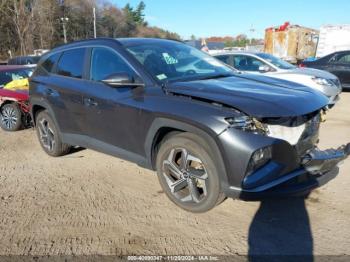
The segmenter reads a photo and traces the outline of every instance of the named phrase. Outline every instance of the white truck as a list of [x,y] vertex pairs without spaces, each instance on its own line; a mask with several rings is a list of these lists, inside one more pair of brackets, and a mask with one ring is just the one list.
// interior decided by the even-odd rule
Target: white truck
[[316,54],[316,57],[319,58],[338,51],[350,50],[350,24],[346,24],[342,25],[326,25],[321,27],[319,37]]

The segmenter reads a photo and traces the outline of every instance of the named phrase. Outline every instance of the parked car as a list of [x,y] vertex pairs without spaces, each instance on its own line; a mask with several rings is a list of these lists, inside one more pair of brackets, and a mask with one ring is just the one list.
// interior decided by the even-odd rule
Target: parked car
[[40,60],[40,56],[20,56],[9,59],[8,64],[9,65],[36,65],[39,60]]
[[325,70],[337,76],[338,77],[343,88],[344,89],[350,90],[350,50],[348,51],[344,51],[336,52],[326,56],[313,61],[303,61],[300,66],[303,67],[314,68],[318,69]]
[[[72,145],[92,149],[129,160],[149,169],[156,170],[161,186],[169,198],[180,207],[193,212],[204,212],[219,204],[227,197],[247,199],[259,199],[263,197],[304,194],[334,178],[338,172],[338,164],[350,154],[350,143],[335,150],[320,151],[317,146],[320,116],[328,101],[321,93],[296,83],[261,76],[241,74],[212,57],[194,48],[179,42],[167,40],[130,38],[126,39],[95,39],[73,43],[59,47],[44,55],[30,80],[30,94],[31,112],[40,144],[46,153],[55,157],[67,154]],[[177,71],[196,60],[201,60],[200,70]]]
[[29,126],[31,124],[31,120],[29,112],[29,95],[28,90],[14,90],[0,89],[0,126],[3,130],[8,131],[17,131],[23,127]]
[[339,95],[342,90],[340,83],[337,77],[330,73],[320,70],[299,68],[293,65],[267,53],[241,52],[228,52],[230,53],[215,55],[215,57],[225,63],[241,71],[249,73],[260,74],[264,74],[267,76],[291,81],[296,82],[320,91],[329,98],[329,105],[334,105],[339,99]]
[[8,131],[16,131],[31,124],[31,120],[29,112],[29,94],[27,80],[31,75],[36,67],[30,66],[0,66],[0,126],[3,130]]
[[33,72],[35,68],[34,66],[21,66],[15,65],[0,65],[0,89],[11,82],[17,80],[26,79],[30,77]]

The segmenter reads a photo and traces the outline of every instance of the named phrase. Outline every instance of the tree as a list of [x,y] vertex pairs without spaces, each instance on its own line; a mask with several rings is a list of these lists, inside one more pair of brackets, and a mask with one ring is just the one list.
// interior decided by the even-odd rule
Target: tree
[[92,8],[96,7],[97,25],[97,31],[99,36],[113,37],[131,37],[135,36],[144,37],[157,37],[173,39],[180,39],[179,35],[157,27],[150,27],[145,20],[145,3],[141,1],[135,9],[128,4],[122,9],[118,8],[108,0],[18,0],[0,0],[0,60],[9,58],[8,53],[10,49],[13,55],[25,55],[32,54],[35,49],[50,49],[58,45],[63,43],[63,31],[61,17],[69,18],[66,22],[67,34],[68,41],[84,39],[93,37],[93,23]]
[[144,2],[142,0],[137,6],[135,10],[129,3],[128,3],[123,9],[126,15],[128,22],[136,25],[140,25],[147,26],[147,24],[145,20],[145,16],[144,11],[146,6]]
[[31,15],[32,11],[32,6],[34,1],[19,0],[15,0],[9,1],[2,0],[2,5],[1,3],[2,8],[0,9],[3,17],[9,20],[13,30],[16,34],[18,41],[20,54],[25,54],[28,47],[30,47],[32,39],[29,36],[30,32],[29,30],[32,24],[32,20],[33,16]]
[[227,47],[233,47],[234,45],[234,41],[232,40],[227,40],[224,42],[226,48]]
[[136,10],[134,12],[134,17],[136,24],[141,25],[146,25],[145,18],[144,9],[145,11],[146,6],[144,2],[142,1],[141,1],[136,8]]

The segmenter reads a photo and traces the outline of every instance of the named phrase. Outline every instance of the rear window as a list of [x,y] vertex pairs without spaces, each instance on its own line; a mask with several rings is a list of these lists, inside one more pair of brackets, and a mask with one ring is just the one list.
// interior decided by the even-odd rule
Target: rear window
[[8,65],[16,65],[17,63],[17,58],[13,58],[8,61]]
[[41,66],[48,72],[51,73],[53,70],[54,66],[57,62],[60,56],[60,53],[59,53],[52,55],[45,60],[42,64]]
[[17,57],[13,58],[8,61],[8,65],[22,65],[37,64],[40,59],[40,56],[20,56],[22,57]]
[[31,57],[28,59],[26,64],[37,64],[39,62],[40,58],[40,56],[35,56]]
[[74,49],[63,52],[63,53],[58,63],[57,68],[57,74],[64,76],[76,78],[82,78],[83,72],[84,62],[85,52],[85,48],[81,48],[77,49]]
[[19,69],[4,71],[0,72],[0,88],[14,80],[18,80],[27,78],[31,76],[33,72],[34,69],[33,68],[30,68],[26,69]]

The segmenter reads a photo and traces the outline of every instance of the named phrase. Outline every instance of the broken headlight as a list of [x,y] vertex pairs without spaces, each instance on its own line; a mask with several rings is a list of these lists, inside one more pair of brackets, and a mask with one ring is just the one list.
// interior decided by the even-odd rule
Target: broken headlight
[[255,151],[251,157],[251,158],[248,165],[247,172],[246,174],[249,175],[256,171],[262,167],[270,161],[272,157],[272,150],[271,146],[269,146],[267,147],[261,148]]
[[256,119],[242,114],[238,116],[234,117],[225,118],[226,122],[229,123],[230,127],[238,129],[243,131],[247,131],[252,132],[258,134],[266,134],[267,130],[264,124],[263,124]]

